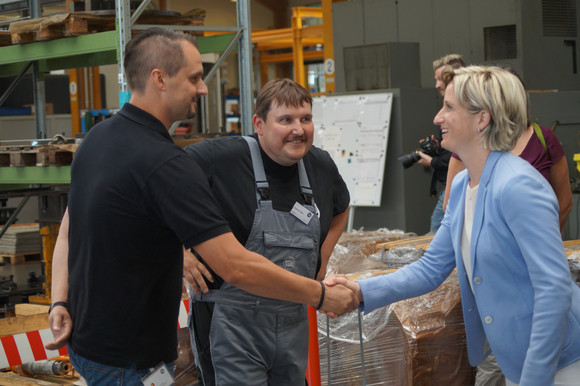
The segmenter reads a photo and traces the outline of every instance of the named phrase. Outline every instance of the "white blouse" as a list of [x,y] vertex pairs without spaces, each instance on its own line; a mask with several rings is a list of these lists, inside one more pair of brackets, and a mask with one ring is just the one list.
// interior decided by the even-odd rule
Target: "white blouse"
[[473,291],[472,278],[472,272],[470,248],[474,213],[479,184],[471,189],[468,183],[466,191],[464,214],[464,221],[461,240],[461,251],[464,264],[468,277],[469,283]]

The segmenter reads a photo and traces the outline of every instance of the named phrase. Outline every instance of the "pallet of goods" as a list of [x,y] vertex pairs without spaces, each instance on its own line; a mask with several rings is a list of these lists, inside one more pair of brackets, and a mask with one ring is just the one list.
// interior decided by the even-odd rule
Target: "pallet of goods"
[[70,165],[75,152],[79,145],[77,144],[62,144],[52,145],[38,145],[0,146],[0,167],[16,167],[39,166],[55,166]]
[[[116,18],[114,10],[100,11],[75,12],[59,14],[11,23],[9,28],[12,44],[19,44],[70,37],[115,30]],[[135,24],[173,25],[194,26],[200,26],[204,25],[205,10],[197,9],[183,15],[177,12],[159,11],[144,11]]]
[[19,224],[10,226],[0,240],[0,255],[3,261],[13,264],[20,264],[31,261],[40,261],[42,246],[42,241],[38,223],[28,223],[26,224]]
[[[366,385],[464,385],[474,383],[474,370],[469,364],[467,358],[466,339],[461,307],[461,300],[457,276],[454,272],[437,290],[419,297],[402,301],[374,311],[367,315],[360,315],[355,312],[328,322],[327,317],[319,313],[318,321],[321,373],[323,383],[338,385],[348,385],[363,384],[363,376]],[[393,241],[394,245],[370,248],[363,242],[358,243],[364,250],[358,249],[351,236],[344,236],[334,250],[328,265],[328,273],[344,273],[355,279],[388,273],[420,258],[424,250],[416,245],[426,246],[431,237],[404,237]],[[364,240],[367,234],[358,235]]]

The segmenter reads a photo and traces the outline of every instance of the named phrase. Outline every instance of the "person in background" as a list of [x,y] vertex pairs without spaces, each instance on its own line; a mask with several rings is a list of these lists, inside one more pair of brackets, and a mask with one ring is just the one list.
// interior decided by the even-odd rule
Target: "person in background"
[[[430,227],[430,232],[436,232],[439,227],[444,215],[443,204],[446,187],[447,176],[451,153],[440,146],[440,135],[438,140],[432,134],[431,139],[435,144],[437,152],[437,156],[432,156],[421,151],[417,151],[421,158],[417,162],[425,167],[433,170],[433,173],[430,188],[430,193],[432,197],[437,196],[437,182],[439,182],[442,186],[438,196],[437,203],[432,213]],[[441,78],[442,71],[447,68],[459,68],[465,66],[465,63],[460,55],[454,54],[450,54],[433,61],[434,76],[436,81],[435,87],[443,97],[444,93],[443,82]]]
[[[553,131],[546,127],[540,126],[530,121],[528,112],[528,124],[526,129],[521,135],[511,153],[519,156],[532,164],[548,181],[552,187],[558,199],[559,207],[559,222],[561,231],[564,229],[568,216],[572,209],[573,205],[573,200],[570,182],[568,166],[562,146]],[[449,167],[443,207],[445,211],[449,197],[449,187],[455,175],[466,167],[455,153],[449,161]],[[521,80],[514,70],[507,68],[513,73]]]
[[325,288],[323,283],[289,272],[239,244],[222,215],[202,170],[185,152],[174,144],[167,131],[173,122],[194,117],[199,96],[207,95],[207,88],[202,79],[203,71],[201,56],[191,36],[160,28],[152,28],[131,39],[126,48],[124,66],[132,96],[118,114],[92,128],[76,152],[71,168],[71,181],[68,208],[64,216],[53,258],[52,300],[49,321],[55,340],[45,346],[52,351],[68,343],[68,352],[75,368],[90,385],[130,385],[172,382],[173,362],[177,357],[177,320],[182,290],[183,264],[183,247],[192,248],[225,280],[245,290],[264,296],[345,312],[357,307],[358,301],[347,288]]
[[[253,122],[256,133],[246,137],[228,137],[204,141],[189,146],[185,149],[204,171],[213,193],[236,238],[248,249],[263,255],[284,268],[305,277],[323,279],[329,257],[346,224],[350,198],[346,185],[328,153],[313,146],[314,126],[312,119],[312,98],[307,90],[291,79],[276,79],[265,84],[258,94]],[[257,384],[264,385],[291,385],[304,384],[308,354],[308,314],[305,306],[252,295],[214,275],[208,293],[204,280],[200,281],[191,300],[190,331],[199,377],[205,385]]]
[[442,128],[443,146],[458,154],[467,167],[453,179],[447,211],[441,226],[423,257],[393,273],[353,282],[343,276],[329,277],[326,284],[339,283],[350,286],[359,295],[360,307],[365,313],[399,300],[421,295],[437,288],[456,267],[461,294],[469,360],[473,366],[479,365],[492,350],[502,371],[507,378],[506,385],[580,385],[580,289],[571,277],[559,230],[558,203],[552,188],[543,176],[526,161],[510,152],[527,126],[527,105],[524,87],[515,75],[498,67],[469,66],[442,74],[446,87],[444,105],[433,121]]

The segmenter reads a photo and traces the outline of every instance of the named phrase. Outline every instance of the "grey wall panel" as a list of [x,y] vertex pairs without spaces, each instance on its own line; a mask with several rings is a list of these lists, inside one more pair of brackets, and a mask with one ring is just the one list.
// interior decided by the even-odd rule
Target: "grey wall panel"
[[[576,41],[578,37],[543,37],[542,0],[419,0],[402,2],[394,0],[354,0],[347,2],[340,2],[333,5],[334,38],[337,73],[337,91],[345,91],[342,57],[343,47],[386,42],[418,42],[420,46],[421,87],[433,87],[432,60],[449,53],[461,53],[470,64],[502,64],[511,66],[521,73],[530,89],[550,89],[569,90],[580,89],[579,74],[572,74],[572,47],[564,45],[564,40]],[[496,59],[485,61],[484,28],[516,24],[518,58],[512,59]],[[580,72],[580,47],[576,47],[576,57]],[[576,0],[576,12],[580,13],[580,0]]]
[[339,2],[333,4],[333,27],[334,53],[335,67],[337,70],[335,74],[336,92],[342,92],[346,91],[344,70],[343,47],[355,46],[363,44],[364,40],[364,24],[362,0],[354,0],[347,2]]
[[364,40],[363,44],[372,44],[388,42],[396,42],[397,31],[398,30],[396,1],[388,0],[366,0],[362,2],[363,6],[364,30]]
[[[543,33],[543,25],[541,0],[522,0],[522,33],[524,37],[523,48],[523,73],[528,89],[544,90],[548,89],[569,90],[580,90],[580,73],[574,74],[572,67],[573,61],[572,48],[564,44],[564,40],[572,40],[578,45],[578,36],[572,37],[545,37]],[[577,11],[577,20],[580,21],[580,2],[577,1],[576,7]],[[576,46],[576,61],[580,56],[580,47]],[[580,71],[580,67],[576,70]]]
[[429,231],[431,213],[436,203],[436,199],[429,196],[431,173],[426,172],[422,166],[417,164],[405,170],[397,158],[418,148],[420,139],[432,134],[436,134],[438,129],[432,123],[434,116],[440,105],[440,99],[434,90],[415,88],[387,90],[394,93],[393,105],[390,128],[382,198],[380,207],[357,207],[354,222],[354,229],[362,227],[369,230],[385,227],[392,229],[401,229],[423,234]]

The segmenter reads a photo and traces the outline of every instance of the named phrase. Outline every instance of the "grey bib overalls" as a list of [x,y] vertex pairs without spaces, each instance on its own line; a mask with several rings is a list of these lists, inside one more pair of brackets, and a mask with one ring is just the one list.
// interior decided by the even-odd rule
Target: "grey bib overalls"
[[[304,385],[308,353],[308,313],[305,305],[270,299],[253,295],[225,282],[220,288],[195,297],[195,301],[207,301],[215,303],[211,325],[210,336],[211,353],[217,385]],[[250,148],[256,184],[258,205],[249,237],[245,245],[246,249],[262,255],[287,270],[309,278],[314,278],[318,259],[320,238],[320,224],[310,186],[302,159],[298,164],[301,193],[305,198],[310,220],[307,224],[290,213],[274,210],[269,195],[269,189],[257,141],[250,137],[244,137]]]

